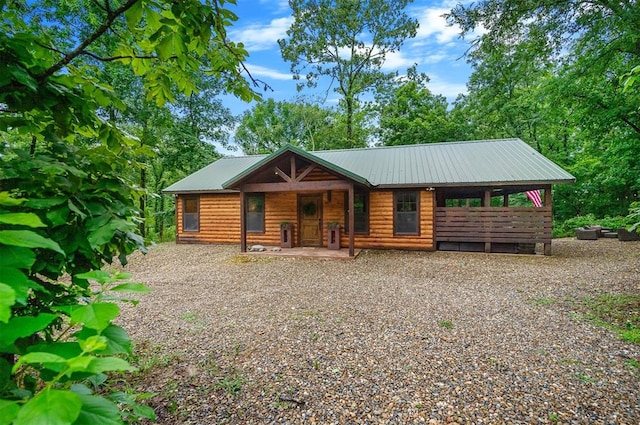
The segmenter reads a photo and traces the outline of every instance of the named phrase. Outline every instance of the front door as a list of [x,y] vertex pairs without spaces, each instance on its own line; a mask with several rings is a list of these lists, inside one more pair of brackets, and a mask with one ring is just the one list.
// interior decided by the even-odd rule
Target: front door
[[298,217],[299,215],[300,242],[300,246],[313,246],[317,247],[322,246],[322,195],[307,195],[303,196],[300,196],[298,204],[299,208]]

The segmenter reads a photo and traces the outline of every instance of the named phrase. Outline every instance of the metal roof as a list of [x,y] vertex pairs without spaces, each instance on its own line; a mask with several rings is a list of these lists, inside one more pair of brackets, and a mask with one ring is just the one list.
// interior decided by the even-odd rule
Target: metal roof
[[[306,152],[311,160],[316,157],[348,173],[350,177],[366,180],[374,187],[449,186],[494,186],[574,183],[574,177],[521,140],[516,138],[489,140],[439,143],[358,149]],[[236,181],[247,176],[249,169],[255,170],[259,163],[271,155],[256,155],[252,156],[222,158],[165,189],[169,193],[224,191],[223,183]]]

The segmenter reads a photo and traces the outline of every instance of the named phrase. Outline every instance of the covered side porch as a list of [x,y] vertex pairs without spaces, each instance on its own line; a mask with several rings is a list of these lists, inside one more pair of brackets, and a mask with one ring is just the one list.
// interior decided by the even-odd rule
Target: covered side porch
[[[543,255],[551,255],[552,225],[552,206],[551,185],[531,183],[526,185],[488,187],[470,187],[462,188],[448,187],[438,188],[436,194],[435,223],[435,240],[437,249],[450,250],[496,252],[532,252],[536,244],[543,244]],[[528,191],[534,200],[528,199]]]

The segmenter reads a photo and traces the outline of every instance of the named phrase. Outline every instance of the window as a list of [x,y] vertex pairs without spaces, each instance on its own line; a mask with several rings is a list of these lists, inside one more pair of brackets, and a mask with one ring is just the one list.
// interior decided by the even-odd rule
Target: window
[[[354,192],[354,233],[359,234],[368,234],[369,230],[369,194],[366,192]],[[349,232],[349,212],[348,191],[345,195],[345,231]]]
[[183,200],[183,231],[199,231],[199,197],[184,197]]
[[403,191],[394,193],[394,233],[398,235],[419,235],[419,197],[418,192],[414,191]]
[[258,194],[248,194],[246,197],[246,228],[247,232],[256,232],[260,233],[264,232],[265,227],[264,224],[264,194],[260,193]]

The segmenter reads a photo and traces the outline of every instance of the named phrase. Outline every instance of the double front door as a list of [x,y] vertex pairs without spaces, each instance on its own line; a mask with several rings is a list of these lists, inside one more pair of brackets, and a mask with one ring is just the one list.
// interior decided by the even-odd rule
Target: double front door
[[298,211],[300,235],[300,246],[310,246],[317,247],[322,246],[322,208],[323,200],[322,195],[305,195],[299,197],[298,204]]

